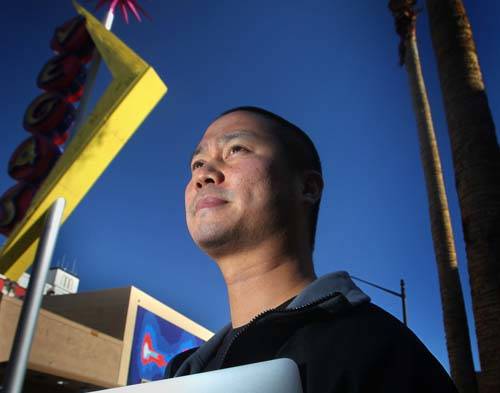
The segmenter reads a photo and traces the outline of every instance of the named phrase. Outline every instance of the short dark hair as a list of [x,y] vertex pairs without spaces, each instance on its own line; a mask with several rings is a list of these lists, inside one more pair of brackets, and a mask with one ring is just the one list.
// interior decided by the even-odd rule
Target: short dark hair
[[[251,106],[240,106],[228,110],[219,115],[218,118],[233,112],[240,111],[244,111],[260,115],[275,122],[281,132],[276,133],[277,138],[282,146],[288,163],[291,169],[295,171],[313,170],[317,172],[322,176],[322,168],[320,159],[317,150],[309,136],[300,128],[282,117],[274,113],[259,107]],[[310,233],[310,240],[311,248],[314,249],[315,238],[319,211],[320,203],[320,198],[313,207],[311,212]]]

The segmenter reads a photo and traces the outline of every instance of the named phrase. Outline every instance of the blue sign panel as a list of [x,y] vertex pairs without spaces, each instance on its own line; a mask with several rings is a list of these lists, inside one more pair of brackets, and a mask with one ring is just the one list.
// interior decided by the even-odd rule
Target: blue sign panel
[[177,354],[188,349],[201,345],[204,341],[138,305],[129,369],[127,384],[129,385],[149,381],[158,380],[162,379],[167,365],[171,358]]

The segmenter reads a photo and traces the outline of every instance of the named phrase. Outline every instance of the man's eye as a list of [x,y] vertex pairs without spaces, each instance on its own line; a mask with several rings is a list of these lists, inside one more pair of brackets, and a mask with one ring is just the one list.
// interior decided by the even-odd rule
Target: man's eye
[[236,146],[232,146],[229,150],[229,155],[230,155],[241,152],[249,152],[249,150],[248,149],[244,147],[239,145],[234,145]]
[[201,161],[196,161],[191,165],[191,169],[194,170],[203,166],[204,163]]

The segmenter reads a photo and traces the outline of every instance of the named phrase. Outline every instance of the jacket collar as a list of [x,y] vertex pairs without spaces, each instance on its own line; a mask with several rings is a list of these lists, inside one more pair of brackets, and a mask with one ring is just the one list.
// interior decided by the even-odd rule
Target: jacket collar
[[352,306],[356,306],[363,303],[369,302],[370,298],[359,289],[354,283],[346,271],[339,271],[328,274],[317,279],[306,287],[287,307],[289,309],[300,307],[313,302],[334,292],[339,292],[347,299]]
[[[304,306],[336,292],[342,294],[349,302],[353,307],[361,304],[370,302],[370,298],[359,289],[353,282],[347,272],[343,271],[339,271],[328,274],[317,279],[306,287],[287,307],[287,309],[292,309]],[[200,372],[205,365],[217,350],[225,336],[230,330],[232,326],[228,324],[220,330],[209,340],[203,344],[190,356],[186,360],[179,368],[174,376],[178,376]]]

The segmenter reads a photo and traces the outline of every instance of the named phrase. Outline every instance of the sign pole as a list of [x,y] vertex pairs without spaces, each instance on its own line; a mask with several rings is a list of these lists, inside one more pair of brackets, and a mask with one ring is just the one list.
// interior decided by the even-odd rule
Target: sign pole
[[35,331],[40,309],[45,285],[60,227],[65,204],[64,198],[58,198],[53,203],[47,213],[39,244],[36,253],[32,272],[26,294],[23,304],[14,340],[4,381],[4,391],[7,393],[21,393],[23,385],[30,351]]
[[[84,119],[85,114],[87,107],[91,94],[97,75],[101,62],[102,58],[97,49],[95,49],[92,60],[84,87],[84,93],[80,100],[77,110],[75,120],[73,127],[73,131],[77,131]],[[111,8],[107,13],[103,21],[104,26],[106,30],[110,31],[112,27],[114,19],[114,12]]]

